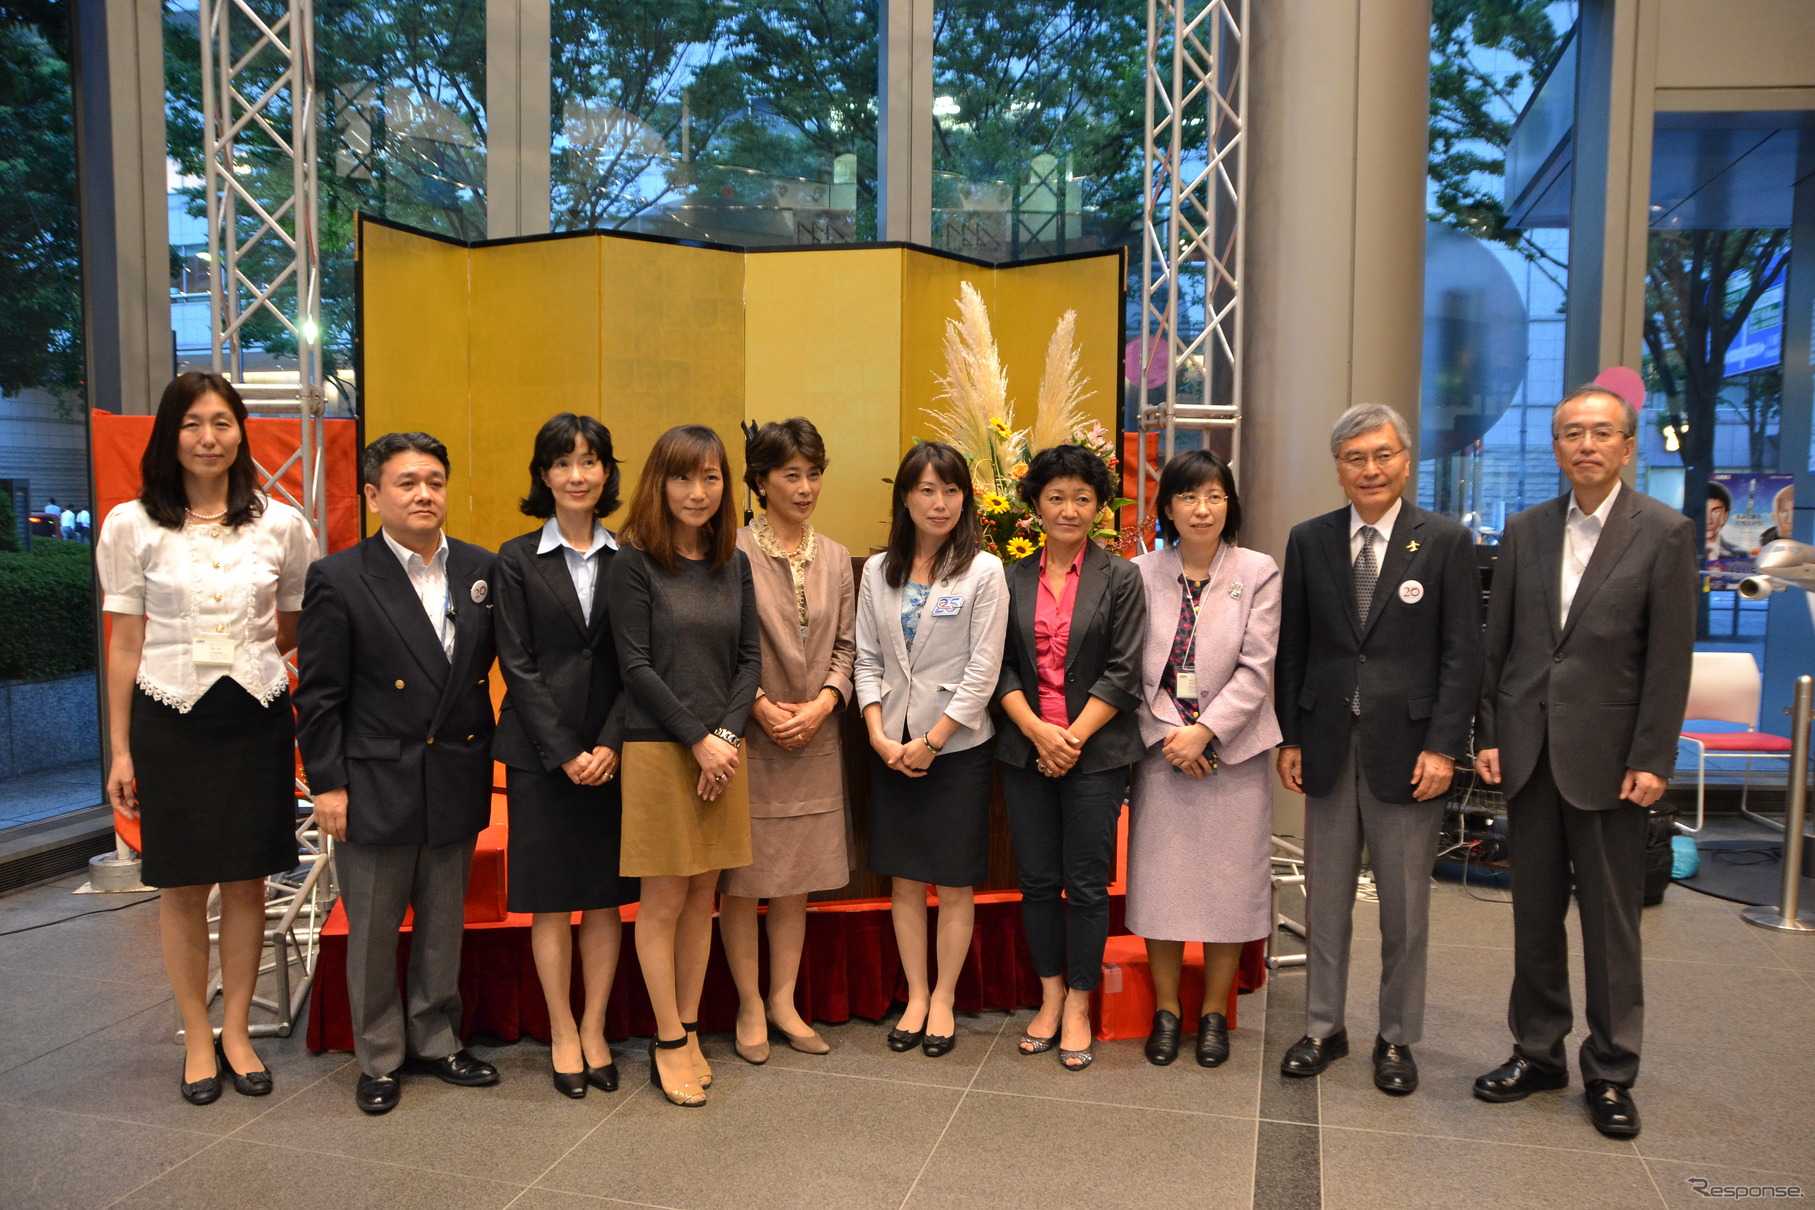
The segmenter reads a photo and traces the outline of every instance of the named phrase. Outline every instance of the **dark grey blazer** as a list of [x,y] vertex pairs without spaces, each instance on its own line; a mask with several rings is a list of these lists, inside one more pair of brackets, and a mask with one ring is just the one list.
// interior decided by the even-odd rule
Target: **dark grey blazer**
[[[1094,695],[1119,712],[1087,740],[1073,771],[1085,774],[1138,762],[1143,752],[1136,713],[1141,703],[1141,661],[1147,626],[1147,610],[1140,572],[1132,562],[1110,555],[1094,542],[1087,545],[1076,593],[1066,652],[1065,694],[1068,713],[1075,718]],[[1035,621],[1042,559],[1032,554],[1009,566],[1005,573],[1011,602],[1008,635],[994,699],[998,703],[1008,692],[1021,691],[1038,714],[1039,677],[1035,659]],[[996,759],[1011,765],[1030,768],[1036,755],[1032,743],[1010,722],[998,729]]]
[[455,613],[455,644],[450,664],[405,570],[380,534],[317,561],[309,569],[298,630],[297,737],[311,789],[318,792],[346,787],[348,840],[359,844],[440,846],[473,837],[489,823],[492,779],[491,745],[494,723],[488,677],[495,655],[490,587],[496,558],[485,549],[450,538],[447,565],[450,601]]
[[[1426,750],[1462,760],[1481,677],[1481,627],[1478,576],[1471,533],[1457,522],[1404,502],[1389,536],[1366,626],[1361,625],[1355,605],[1348,506],[1301,523],[1291,530],[1285,563],[1281,629],[1276,665],[1276,710],[1284,745],[1302,748],[1304,790],[1313,797],[1329,796],[1351,749],[1351,696],[1361,687],[1361,760],[1373,796],[1385,802],[1413,803],[1411,779],[1419,753]],[[1407,584],[1417,584],[1416,594],[1401,594]]]
[[561,547],[539,555],[540,529],[510,540],[498,551],[495,621],[500,672],[507,686],[492,750],[494,758],[508,766],[536,772],[553,772],[568,760],[599,745],[617,749],[623,742],[622,680],[610,622],[606,586],[613,550],[608,547],[593,556],[598,562],[591,621],[586,620]]
[[1509,519],[1495,570],[1488,615],[1483,686],[1477,713],[1477,749],[1499,749],[1502,788],[1509,798],[1528,782],[1547,743],[1551,770],[1562,798],[1580,809],[1610,809],[1621,805],[1620,786],[1627,768],[1670,777],[1688,694],[1696,618],[1697,546],[1693,523],[1672,508],[1623,486],[1575,595],[1567,626],[1559,621],[1564,529],[1570,494],[1526,510]]

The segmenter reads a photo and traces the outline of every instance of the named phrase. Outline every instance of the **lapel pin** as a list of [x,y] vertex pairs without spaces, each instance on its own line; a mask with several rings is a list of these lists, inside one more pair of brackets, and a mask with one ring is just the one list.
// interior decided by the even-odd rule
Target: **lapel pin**
[[1243,588],[1241,581],[1236,581],[1229,587],[1229,595],[1231,599],[1240,600]]
[[485,601],[488,594],[488,587],[487,582],[481,579],[474,582],[471,587],[470,593],[472,601],[477,604]]
[[1408,542],[1406,547],[1407,551],[1415,553],[1419,549],[1420,543],[1415,540]]

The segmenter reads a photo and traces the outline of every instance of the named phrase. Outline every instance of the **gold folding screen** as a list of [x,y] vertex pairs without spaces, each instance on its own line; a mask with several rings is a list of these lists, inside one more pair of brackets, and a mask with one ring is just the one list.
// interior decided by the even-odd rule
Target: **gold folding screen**
[[597,415],[612,432],[627,500],[646,454],[660,433],[681,422],[709,424],[726,439],[736,476],[742,473],[740,421],[808,416],[822,432],[832,464],[815,524],[857,554],[881,543],[886,533],[889,477],[901,455],[926,428],[922,411],[936,400],[944,320],[956,316],[959,282],[970,281],[988,302],[1020,424],[1029,424],[1048,339],[1061,313],[1074,308],[1084,369],[1096,392],[1086,409],[1113,431],[1119,395],[1123,254],[1117,250],[999,268],[901,246],[738,251],[594,232],[465,245],[363,217],[359,225],[361,366],[366,438],[391,430],[426,429],[447,443],[454,465],[448,524],[453,535],[493,548],[532,524],[518,512],[534,433],[549,415],[566,410]]

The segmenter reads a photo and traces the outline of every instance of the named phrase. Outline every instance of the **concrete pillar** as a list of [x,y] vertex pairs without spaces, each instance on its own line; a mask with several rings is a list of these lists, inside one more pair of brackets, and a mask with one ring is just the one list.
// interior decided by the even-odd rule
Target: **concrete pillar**
[[551,0],[489,0],[486,6],[486,214],[489,239],[548,232],[551,225]]
[[881,0],[879,62],[878,181],[881,239],[932,246],[931,193],[933,120],[933,30],[934,0]]
[[134,0],[77,0],[74,11],[74,70],[83,270],[84,329],[90,406],[119,413],[150,414],[175,368],[171,323],[162,16],[158,5]]
[[1252,13],[1246,263],[1245,408],[1242,453],[1245,544],[1281,558],[1290,526],[1342,502],[1327,448],[1328,429],[1344,409],[1359,402],[1383,402],[1398,408],[1417,429],[1421,364],[1430,5],[1428,0],[1324,0],[1317,4],[1255,4]]

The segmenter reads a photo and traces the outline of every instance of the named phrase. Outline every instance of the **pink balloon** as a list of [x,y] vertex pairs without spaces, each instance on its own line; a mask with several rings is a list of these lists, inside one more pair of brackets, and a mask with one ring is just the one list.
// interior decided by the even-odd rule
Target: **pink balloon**
[[1607,388],[1620,397],[1636,410],[1641,410],[1644,404],[1646,393],[1642,378],[1637,372],[1627,366],[1613,366],[1604,370],[1594,379],[1594,383]]

